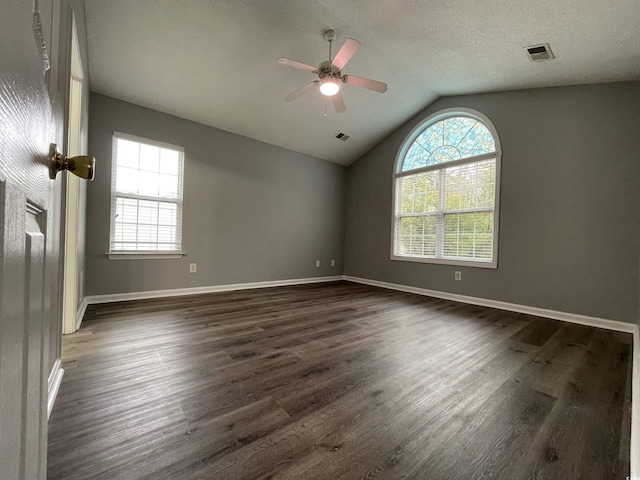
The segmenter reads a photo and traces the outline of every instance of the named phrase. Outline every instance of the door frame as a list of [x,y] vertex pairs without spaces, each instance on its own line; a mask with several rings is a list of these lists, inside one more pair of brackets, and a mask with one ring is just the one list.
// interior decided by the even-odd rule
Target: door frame
[[[62,193],[61,260],[62,309],[62,334],[68,334],[73,333],[79,328],[84,310],[80,307],[84,299],[84,271],[78,271],[78,248],[80,208],[83,186],[79,178],[67,172],[63,172]],[[65,131],[65,152],[67,156],[73,156],[81,154],[82,110],[83,112],[82,97],[85,78],[74,10],[70,9],[69,14],[69,68],[67,72],[64,127]]]

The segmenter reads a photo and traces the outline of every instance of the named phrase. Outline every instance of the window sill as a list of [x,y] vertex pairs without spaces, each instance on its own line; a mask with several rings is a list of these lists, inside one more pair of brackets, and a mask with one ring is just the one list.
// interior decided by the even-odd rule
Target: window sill
[[109,260],[128,260],[151,259],[179,259],[183,257],[187,253],[183,252],[110,252],[106,254]]
[[401,256],[391,255],[390,260],[420,263],[426,263],[456,266],[461,266],[492,269],[498,269],[496,260],[491,262],[474,261],[443,258],[431,258],[421,257]]

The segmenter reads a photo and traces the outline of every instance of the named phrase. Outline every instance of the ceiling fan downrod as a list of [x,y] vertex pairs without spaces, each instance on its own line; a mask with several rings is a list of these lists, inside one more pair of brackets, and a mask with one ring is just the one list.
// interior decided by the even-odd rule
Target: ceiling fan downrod
[[332,44],[335,39],[336,39],[336,35],[335,31],[330,29],[325,32],[323,36],[324,40],[326,40],[329,44],[329,61],[333,60],[332,59]]

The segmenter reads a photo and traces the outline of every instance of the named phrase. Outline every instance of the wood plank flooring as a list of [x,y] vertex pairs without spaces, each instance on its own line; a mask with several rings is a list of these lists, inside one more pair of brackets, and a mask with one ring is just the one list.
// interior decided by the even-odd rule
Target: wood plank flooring
[[49,479],[306,479],[546,479],[625,479],[629,474],[631,386],[631,335],[344,282],[333,283],[232,292],[89,306],[81,330],[63,339],[63,365],[66,372],[49,424]]

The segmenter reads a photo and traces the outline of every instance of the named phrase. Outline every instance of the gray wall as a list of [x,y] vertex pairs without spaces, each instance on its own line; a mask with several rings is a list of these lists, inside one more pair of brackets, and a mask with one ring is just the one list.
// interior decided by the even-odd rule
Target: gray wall
[[[86,294],[95,295],[337,275],[343,274],[344,205],[345,167],[101,95],[92,93],[89,138],[91,154],[97,158],[96,179],[88,186],[86,272]],[[118,131],[183,146],[185,150],[183,221],[183,248],[187,255],[181,259],[109,260],[106,255],[109,240],[112,131]],[[189,274],[189,263],[197,263],[197,273]],[[329,267],[330,259],[336,259],[336,267]],[[321,268],[314,267],[316,259],[321,260]]]
[[[640,82],[528,90],[442,98],[397,130],[348,168],[346,209],[345,274],[394,283],[628,322],[636,322],[638,318],[640,219]],[[390,261],[392,171],[396,155],[404,138],[415,125],[431,113],[451,107],[473,108],[487,115],[497,129],[503,149],[501,188],[498,270]],[[462,282],[454,281],[454,270],[462,270]]]

